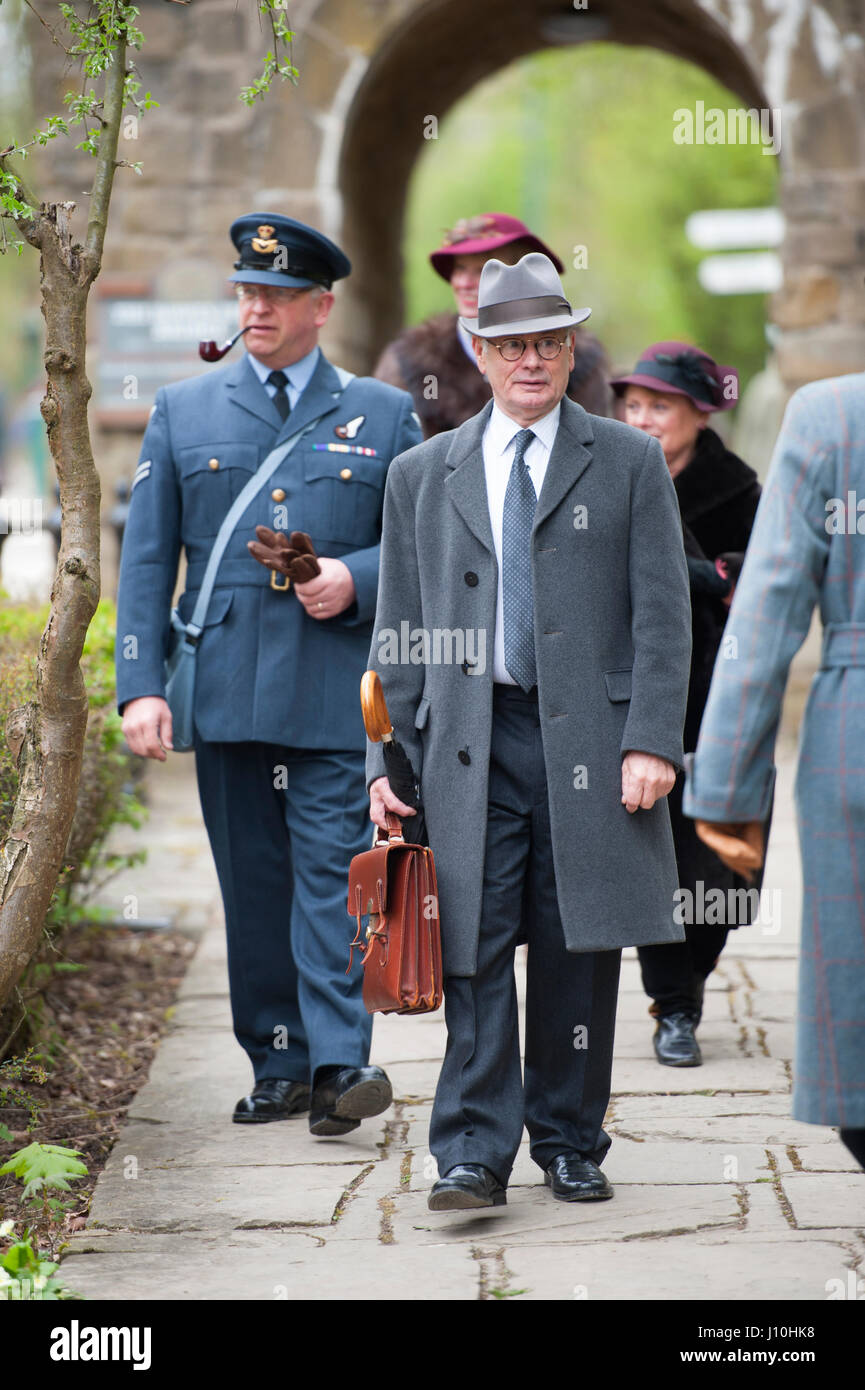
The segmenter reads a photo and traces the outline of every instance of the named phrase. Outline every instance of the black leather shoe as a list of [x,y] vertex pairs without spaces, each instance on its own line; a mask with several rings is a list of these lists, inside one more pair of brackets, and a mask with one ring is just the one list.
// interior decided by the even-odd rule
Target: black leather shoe
[[556,1156],[547,1167],[544,1177],[545,1184],[551,1187],[552,1195],[561,1201],[597,1201],[611,1199],[614,1194],[612,1186],[594,1161],[574,1151],[569,1151]]
[[265,1078],[255,1084],[252,1093],[239,1100],[232,1117],[235,1123],[262,1123],[286,1119],[294,1115],[305,1112],[309,1107],[310,1089],[307,1084],[288,1079],[274,1078]]
[[428,1200],[428,1208],[433,1211],[466,1210],[506,1205],[506,1190],[489,1170],[478,1164],[462,1164],[451,1169],[433,1185]]
[[361,1120],[383,1113],[392,1103],[392,1086],[386,1074],[379,1066],[341,1068],[314,1084],[310,1101],[309,1129],[312,1134],[319,1136],[333,1136],[348,1133],[359,1126]]
[[660,1017],[653,1041],[657,1060],[664,1065],[680,1067],[690,1067],[702,1065],[702,1056],[695,1034],[696,1023],[692,1015],[683,1012]]

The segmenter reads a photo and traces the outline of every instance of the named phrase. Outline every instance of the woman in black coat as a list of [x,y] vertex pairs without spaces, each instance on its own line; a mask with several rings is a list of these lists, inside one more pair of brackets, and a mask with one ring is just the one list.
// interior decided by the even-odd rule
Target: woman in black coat
[[[693,649],[684,737],[685,752],[694,751],[733,591],[750,535],[761,492],[756,472],[729,450],[708,424],[710,413],[736,405],[739,379],[734,369],[718,366],[710,356],[682,342],[661,342],[644,351],[633,372],[610,383],[620,400],[620,419],[660,439],[679,500],[691,588]],[[694,822],[681,814],[684,777],[681,773],[668,799],[676,851],[680,891],[675,909],[686,930],[686,942],[638,948],[644,986],[653,1001],[650,1011],[658,1021],[653,1043],[658,1061],[671,1066],[700,1066],[702,1059],[695,1032],[701,1016],[705,980],[717,962],[730,928],[751,923],[751,898],[729,892],[753,886],[731,872],[697,836]]]

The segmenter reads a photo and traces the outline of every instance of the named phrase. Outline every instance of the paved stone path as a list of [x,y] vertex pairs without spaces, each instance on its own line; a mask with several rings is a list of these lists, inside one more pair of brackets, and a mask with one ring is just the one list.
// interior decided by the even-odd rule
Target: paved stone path
[[248,1066],[230,1031],[221,908],[197,806],[191,759],[177,756],[150,774],[153,813],[144,833],[150,862],[111,886],[113,904],[135,892],[142,919],[169,914],[202,937],[151,1072],[97,1186],[88,1225],[62,1264],[67,1282],[91,1299],[247,1300],[383,1298],[472,1300],[511,1297],[524,1300],[631,1299],[823,1300],[849,1284],[865,1255],[865,1179],[832,1130],[795,1123],[789,1116],[799,890],[792,802],[792,745],[781,749],[779,784],[761,925],[736,933],[709,985],[700,1037],[706,1064],[681,1072],[656,1064],[635,951],[624,955],[609,1130],[615,1139],[604,1168],[617,1190],[612,1202],[573,1206],[553,1201],[524,1147],[512,1177],[507,1206],[475,1216],[429,1213],[425,1200],[435,1173],[427,1144],[429,1112],[444,1042],[443,1016],[377,1019],[372,1059],[388,1068],[397,1098],[390,1112],[343,1139],[313,1139],[303,1118],[249,1129],[230,1123],[234,1101],[248,1089]]

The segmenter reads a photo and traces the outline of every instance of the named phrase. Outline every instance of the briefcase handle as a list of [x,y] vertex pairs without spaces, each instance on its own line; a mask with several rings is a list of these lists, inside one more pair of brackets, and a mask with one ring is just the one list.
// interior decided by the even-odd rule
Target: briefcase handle
[[404,843],[405,839],[401,819],[394,813],[386,810],[385,815],[387,826],[386,830],[377,826],[375,846],[387,843]]

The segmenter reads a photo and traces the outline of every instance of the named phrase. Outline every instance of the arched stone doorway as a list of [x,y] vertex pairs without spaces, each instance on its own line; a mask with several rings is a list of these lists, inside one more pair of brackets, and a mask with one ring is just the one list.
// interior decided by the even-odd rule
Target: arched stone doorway
[[476,85],[509,63],[546,47],[599,40],[653,46],[698,64],[727,86],[747,109],[768,106],[761,88],[743,55],[719,26],[694,4],[647,7],[633,0],[607,0],[607,4],[579,11],[565,7],[557,0],[538,0],[530,7],[518,0],[483,0],[468,7],[463,0],[441,0],[439,4],[418,6],[373,57],[346,116],[340,168],[344,238],[355,266],[354,283],[348,286],[343,321],[355,353],[384,342],[400,327],[402,316],[399,276],[403,208],[411,172],[429,137],[430,121],[440,121],[449,108]]
[[[598,40],[652,46],[701,66],[748,107],[781,111],[781,205],[786,215],[785,282],[770,311],[780,329],[777,357],[787,385],[865,367],[865,110],[858,95],[865,87],[865,19],[861,0],[607,0],[590,0],[584,11],[568,0],[291,0],[300,84],[248,109],[234,99],[259,66],[265,41],[253,7],[233,0],[197,0],[189,7],[139,0],[146,44],[139,63],[145,89],[152,89],[162,104],[148,115],[128,157],[143,161],[143,178],[117,178],[104,274],[149,280],[157,298],[196,298],[220,293],[231,257],[225,230],[239,208],[266,208],[306,219],[344,243],[356,265],[326,339],[333,356],[355,370],[369,369],[377,348],[401,323],[399,279],[402,218],[408,180],[423,141],[425,116],[442,117],[473,85],[525,54],[559,43]],[[70,80],[57,49],[36,22],[31,26],[34,110],[53,111]],[[38,187],[79,202],[87,161],[59,143],[34,157],[50,174]]]
[[338,326],[345,357],[367,369],[376,351],[401,325],[400,260],[403,208],[412,167],[422,148],[429,116],[439,118],[474,85],[513,60],[556,43],[606,41],[657,48],[700,66],[735,94],[745,108],[776,110],[781,169],[780,194],[788,229],[784,250],[785,284],[772,303],[772,316],[778,326],[778,359],[786,384],[791,388],[811,378],[865,368],[865,294],[861,274],[865,257],[865,179],[862,168],[865,121],[854,95],[863,67],[863,42],[856,26],[858,6],[752,0],[728,6],[681,0],[647,6],[636,0],[601,0],[582,11],[555,0],[478,0],[440,0],[412,5],[373,53],[346,112],[338,173],[342,236],[356,269],[343,298]]

